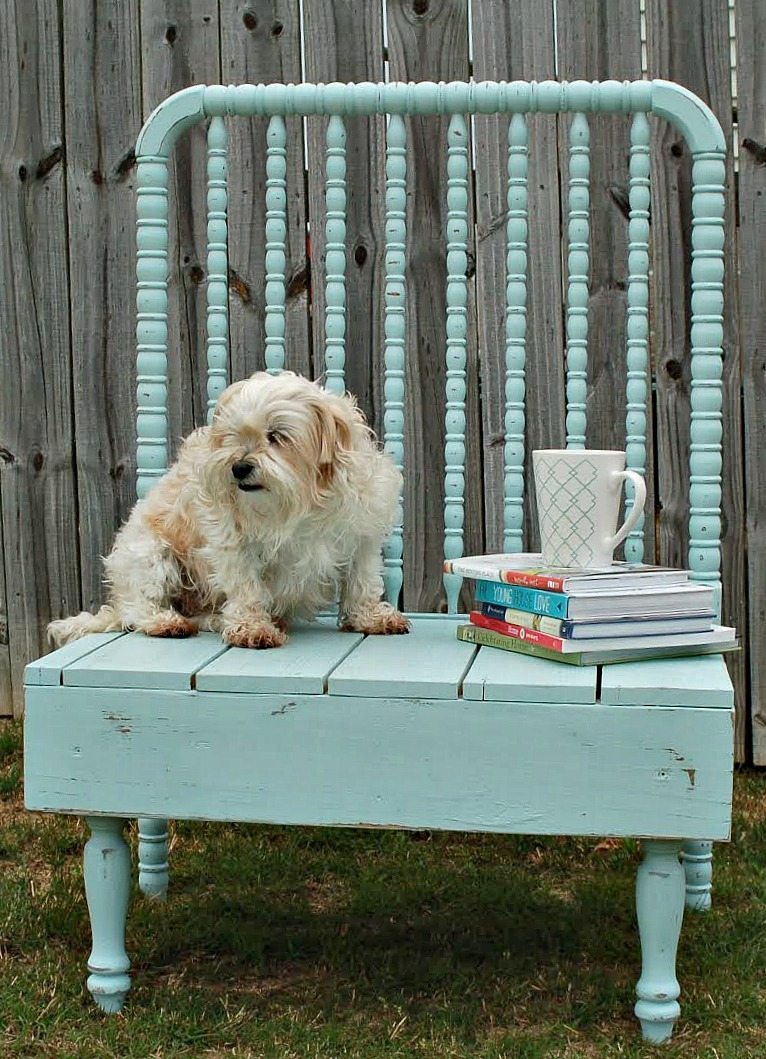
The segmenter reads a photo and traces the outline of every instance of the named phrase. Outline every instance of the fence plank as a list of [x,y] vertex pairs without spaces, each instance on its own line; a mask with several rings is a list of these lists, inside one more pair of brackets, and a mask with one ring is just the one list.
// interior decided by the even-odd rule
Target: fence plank
[[50,0],[31,5],[6,1],[0,20],[7,29],[0,42],[3,109],[0,125],[0,320],[3,376],[8,382],[0,393],[0,428],[2,432],[1,478],[7,614],[14,710],[19,713],[22,705],[22,673],[26,660],[45,649],[45,626],[51,615],[77,610],[80,602],[76,491],[73,464],[72,387],[69,330],[69,297],[58,5]]
[[[206,315],[205,292],[206,268],[206,138],[204,125],[198,123],[180,138],[171,158],[169,173],[170,218],[169,235],[168,369],[169,377],[168,402],[170,445],[168,458],[173,459],[178,439],[206,420]],[[173,91],[198,83],[220,82],[219,20],[217,0],[141,0],[142,93],[144,117]],[[127,241],[132,255],[133,241]]]
[[[444,607],[441,569],[443,554],[443,488],[422,489],[424,480],[443,482],[444,452],[446,273],[445,251],[447,171],[447,121],[443,118],[408,118],[407,224],[409,243],[407,282],[407,407],[405,437],[405,527],[404,598],[406,608],[432,611]],[[402,0],[388,0],[388,15],[390,75],[393,80],[441,80],[466,79],[469,72],[467,6],[459,0],[444,0],[416,6]],[[469,264],[467,358],[468,397],[466,410],[465,513],[464,549],[474,551],[481,548],[483,495],[478,387],[478,363],[475,321],[475,270]],[[469,178],[469,262],[475,255],[472,182]],[[463,606],[468,606],[470,596],[464,591]]]
[[[385,119],[377,117],[345,118],[347,179],[350,192],[347,203],[346,336],[346,388],[357,396],[366,416],[379,432],[382,426],[382,358],[383,338],[382,315],[384,264]],[[382,5],[375,3],[359,4],[349,0],[317,0],[304,7],[306,79],[323,82],[364,80],[377,82],[384,80]],[[323,372],[325,296],[324,273],[325,244],[324,161],[326,118],[311,118],[307,123],[309,165],[308,180],[312,262],[315,267],[312,286],[312,324],[316,374]]]
[[[13,697],[10,654],[6,596],[5,553],[2,518],[2,491],[0,487],[0,717],[10,716],[13,712]],[[0,459],[5,459],[4,455],[0,452]],[[0,318],[4,315],[0,311]]]
[[[630,120],[622,115],[590,115],[591,134],[591,259],[588,316],[588,376],[586,444],[594,448],[625,449],[627,268],[628,256],[628,160],[630,148]],[[633,79],[641,77],[640,11],[634,0],[558,0],[557,23],[559,76],[564,79]],[[645,556],[650,562],[654,553],[653,470],[649,445],[646,474],[648,495],[645,520]],[[569,121],[562,117],[560,156],[562,160],[562,210],[566,205],[567,160],[565,150]],[[647,432],[651,439],[651,409],[647,407],[648,417]]]
[[[689,223],[690,155],[681,138],[670,126],[664,127],[653,157],[653,176],[658,182],[660,210],[653,224],[657,359],[657,464],[659,494],[662,504],[659,522],[660,560],[683,566],[687,559],[689,405],[690,366],[688,330],[690,299],[669,299],[661,295],[665,289],[679,289],[681,275],[689,292],[690,248]],[[646,12],[649,74],[681,82],[708,102],[721,123],[727,140],[731,144],[732,123],[728,0],[701,0],[696,4],[680,5],[664,0],[648,0]],[[732,196],[726,197],[723,398],[724,447],[722,508],[724,529],[722,546],[723,620],[747,634],[747,593],[745,573],[744,501],[741,402],[735,246],[736,224]],[[746,751],[747,706],[746,661],[739,651],[727,659],[734,686],[737,715],[735,735],[737,757],[741,761]],[[727,185],[733,188],[733,163],[730,155],[727,164]],[[682,212],[678,210],[675,187],[680,188]]]
[[[230,319],[232,378],[240,378],[264,367],[265,257],[265,197],[266,119],[237,120],[229,122],[230,150],[229,221]],[[299,0],[239,0],[221,6],[221,57],[223,81],[233,83],[300,82],[301,74]],[[311,375],[311,353],[308,320],[308,267],[306,255],[306,205],[302,121],[298,118],[287,118],[287,236],[286,259],[287,290],[285,328],[286,366],[300,373]]]
[[[541,252],[542,247],[558,248],[560,237],[560,212],[556,120],[546,116],[529,116],[529,239],[526,360],[526,426],[524,540],[531,550],[538,539],[530,452],[536,448],[564,446],[564,397],[561,264],[559,252]],[[504,383],[505,328],[504,313],[507,143],[508,117],[478,116],[475,120],[478,326],[481,361],[483,445],[485,492],[485,541],[487,550],[503,550],[503,443],[505,406]],[[474,77],[479,81],[486,79],[539,79],[555,77],[555,40],[552,5],[541,5],[534,0],[508,4],[501,0],[473,0]]]
[[763,455],[766,450],[766,373],[764,369],[764,352],[766,348],[766,307],[763,296],[766,285],[764,250],[766,242],[766,144],[763,139],[766,126],[766,67],[762,59],[766,52],[766,10],[761,0],[738,0],[736,12],[738,86],[739,182],[738,192],[739,214],[740,335],[744,391],[745,429],[745,465],[747,508],[747,567],[749,598],[749,665],[753,760],[756,765],[766,765],[766,655],[761,648],[766,641],[766,482],[763,471]]

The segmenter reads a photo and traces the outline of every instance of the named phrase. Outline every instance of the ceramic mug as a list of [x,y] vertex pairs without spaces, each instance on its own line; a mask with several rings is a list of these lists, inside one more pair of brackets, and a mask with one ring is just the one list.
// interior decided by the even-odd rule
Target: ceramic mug
[[[560,567],[597,568],[612,565],[614,551],[635,526],[644,509],[646,494],[645,480],[636,472],[625,469],[626,455],[624,451],[567,449],[563,450],[537,450],[532,453],[543,562],[546,566]],[[623,525],[617,530],[621,490],[624,481],[632,481],[634,489],[633,505]]]

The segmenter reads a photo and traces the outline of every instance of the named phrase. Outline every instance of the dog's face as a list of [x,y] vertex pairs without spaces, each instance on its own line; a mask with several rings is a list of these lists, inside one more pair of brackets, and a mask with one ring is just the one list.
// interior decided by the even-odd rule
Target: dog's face
[[205,473],[210,494],[258,512],[259,517],[276,519],[311,510],[325,502],[353,445],[353,431],[362,421],[351,401],[326,392],[308,380],[287,372],[277,375],[258,373],[227,388],[218,401],[210,428],[210,457]]

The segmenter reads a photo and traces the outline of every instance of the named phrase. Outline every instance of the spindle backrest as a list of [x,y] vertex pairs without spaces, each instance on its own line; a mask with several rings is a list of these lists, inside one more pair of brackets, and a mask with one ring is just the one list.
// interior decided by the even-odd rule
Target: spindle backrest
[[[626,446],[628,466],[642,473],[646,467],[649,312],[650,113],[672,122],[684,136],[692,154],[691,418],[689,563],[695,578],[718,584],[720,564],[723,242],[725,142],[719,124],[705,104],[682,86],[658,80],[629,82],[489,82],[195,86],[170,96],[148,119],[137,142],[138,308],[137,331],[137,457],[139,497],[167,468],[167,332],[168,158],[178,136],[192,124],[208,119],[207,389],[209,415],[228,380],[227,133],[224,117],[267,116],[266,153],[265,363],[270,372],[282,370],[285,362],[286,239],[286,115],[326,115],[325,314],[325,386],[338,392],[344,389],[346,314],[346,116],[387,114],[385,199],[384,388],[384,445],[397,464],[404,465],[407,224],[406,219],[407,134],[404,115],[447,115],[446,361],[444,557],[457,558],[463,551],[465,474],[467,285],[469,224],[469,115],[508,115],[505,335],[504,540],[505,550],[521,550],[524,494],[526,305],[528,246],[528,113],[572,114],[568,132],[568,213],[566,235],[566,436],[568,447],[585,446],[590,244],[590,136],[588,115],[595,112],[631,114],[628,237]],[[400,503],[397,525],[385,548],[385,582],[388,599],[397,600],[402,586],[403,507]],[[629,559],[643,558],[642,525],[638,524],[625,548]],[[449,611],[457,611],[460,577],[444,575]]]

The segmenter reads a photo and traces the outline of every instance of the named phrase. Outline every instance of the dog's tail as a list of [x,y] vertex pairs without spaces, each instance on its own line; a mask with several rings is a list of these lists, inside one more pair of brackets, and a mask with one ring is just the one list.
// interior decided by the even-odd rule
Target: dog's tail
[[114,607],[107,604],[102,606],[96,614],[86,612],[67,618],[52,621],[47,627],[47,633],[48,639],[52,646],[56,648],[89,634],[101,632],[117,631],[123,629],[123,624]]

